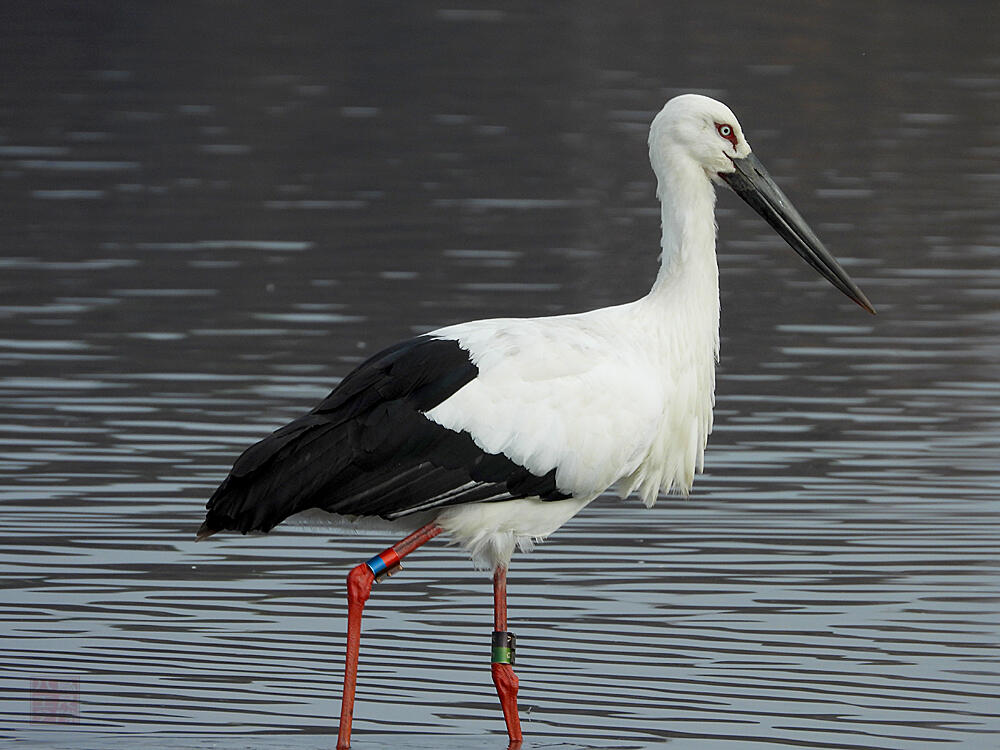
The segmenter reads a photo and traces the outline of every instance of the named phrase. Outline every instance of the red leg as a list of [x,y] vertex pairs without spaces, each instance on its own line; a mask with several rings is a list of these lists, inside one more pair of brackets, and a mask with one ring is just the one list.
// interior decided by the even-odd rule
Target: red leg
[[522,739],[517,703],[518,679],[513,669],[514,657],[514,636],[507,631],[506,594],[506,567],[498,567],[494,572],[494,627],[491,671],[504,715],[510,741],[508,750],[517,750],[521,747]]
[[370,595],[372,584],[383,577],[394,573],[400,568],[399,561],[408,554],[440,533],[444,530],[433,522],[419,529],[370,560],[355,567],[347,577],[348,601],[348,625],[344,683],[337,750],[349,750],[359,655],[361,621],[364,606]]
[[368,566],[364,562],[353,569],[347,577],[348,599],[348,621],[345,672],[337,750],[347,750],[350,746],[350,738],[356,685],[360,638],[360,630],[363,607],[369,596],[374,579],[374,575]]

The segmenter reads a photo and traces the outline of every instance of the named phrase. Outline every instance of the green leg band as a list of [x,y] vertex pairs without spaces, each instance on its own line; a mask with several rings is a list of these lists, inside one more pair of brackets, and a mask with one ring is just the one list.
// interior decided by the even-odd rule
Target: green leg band
[[491,663],[496,663],[514,665],[515,661],[515,637],[513,633],[506,631],[494,631],[492,635]]

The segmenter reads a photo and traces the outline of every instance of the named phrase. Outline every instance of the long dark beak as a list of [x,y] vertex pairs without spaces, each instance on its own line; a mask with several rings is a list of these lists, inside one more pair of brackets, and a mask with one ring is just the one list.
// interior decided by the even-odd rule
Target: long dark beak
[[825,247],[774,181],[753,153],[744,158],[731,159],[735,167],[735,172],[719,174],[741,198],[757,211],[804,260],[842,292],[872,314],[876,312],[869,300]]

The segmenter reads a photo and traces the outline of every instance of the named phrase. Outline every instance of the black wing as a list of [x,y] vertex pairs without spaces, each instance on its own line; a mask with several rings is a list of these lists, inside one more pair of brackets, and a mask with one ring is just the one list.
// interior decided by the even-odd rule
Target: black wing
[[349,516],[378,516],[392,520],[415,512],[456,504],[538,496],[549,501],[569,497],[556,488],[555,469],[539,477],[501,454],[489,454],[477,447],[469,433],[452,431],[427,419],[423,414],[448,398],[477,376],[479,371],[456,341],[421,336],[383,350],[358,367],[317,407],[246,450],[208,502],[206,519],[198,533],[200,539],[223,529],[266,532],[292,514],[314,508]]

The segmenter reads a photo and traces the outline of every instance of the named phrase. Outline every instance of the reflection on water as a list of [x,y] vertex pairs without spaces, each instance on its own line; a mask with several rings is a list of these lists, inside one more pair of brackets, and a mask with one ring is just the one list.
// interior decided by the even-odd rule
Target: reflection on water
[[[645,155],[645,124],[667,95],[694,85],[733,104],[759,153],[881,311],[870,319],[818,280],[738,200],[720,197],[724,337],[715,434],[692,498],[663,500],[652,510],[602,499],[511,570],[511,621],[519,639],[522,717],[532,747],[786,746],[844,748],[992,747],[997,739],[997,457],[1000,446],[1000,377],[996,114],[1000,76],[982,2],[939,11],[891,1],[875,8],[798,8],[795,17],[728,1],[707,6],[642,3],[637,15],[600,9],[441,9],[421,2],[355,17],[314,7],[301,16],[262,3],[235,15],[228,3],[199,4],[197,29],[182,4],[153,11],[34,8],[0,28],[0,56],[11,75],[0,98],[0,182],[5,218],[0,224],[0,496],[4,501],[0,737],[73,747],[331,747],[339,707],[344,573],[391,540],[288,529],[262,539],[227,536],[193,544],[204,501],[243,446],[314,404],[371,350],[414,332],[476,316],[569,312],[643,294],[654,273],[658,216]],[[491,622],[489,583],[458,550],[433,542],[368,604],[356,725],[356,747],[503,747],[505,736],[484,656]],[[35,679],[78,684],[76,723],[45,723]]]

